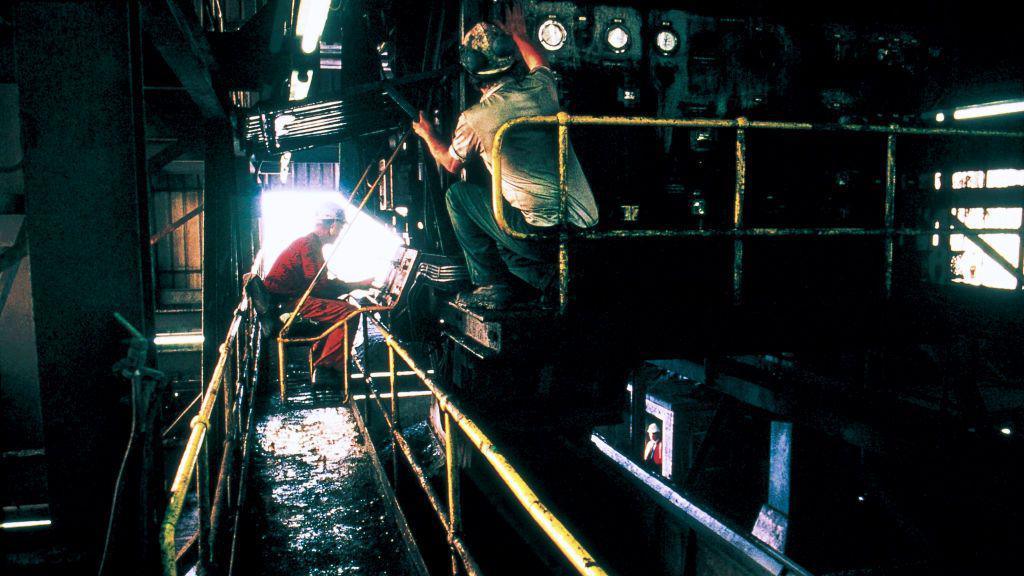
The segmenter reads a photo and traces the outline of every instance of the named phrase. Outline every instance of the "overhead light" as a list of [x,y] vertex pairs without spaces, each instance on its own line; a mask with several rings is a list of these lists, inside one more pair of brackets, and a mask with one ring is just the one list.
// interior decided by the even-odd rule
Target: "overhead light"
[[955,109],[952,117],[957,120],[962,120],[989,117],[993,116],[1024,112],[1024,100],[1008,100]]
[[941,123],[945,121],[946,117],[944,113],[942,112],[938,112],[935,116],[935,121],[939,123]]
[[289,101],[300,101],[307,98],[313,78],[313,70],[305,70],[305,81],[301,80],[299,76],[299,71],[292,70],[289,84]]
[[49,526],[51,525],[51,520],[47,519],[43,519],[41,520],[11,521],[0,524],[0,529],[9,530],[13,530],[36,527]]
[[629,32],[621,25],[621,20],[615,19],[612,26],[608,28],[605,39],[607,44],[613,52],[618,53],[625,52],[630,40]]
[[663,23],[663,28],[655,35],[655,45],[658,51],[664,56],[668,56],[676,52],[679,46],[679,36],[667,23]]
[[295,32],[296,36],[301,38],[301,48],[304,53],[309,54],[313,53],[316,49],[325,26],[332,0],[301,0],[298,13]]
[[1004,427],[1000,429],[1000,432],[1004,435],[1008,436],[1012,434],[1012,429],[1008,427]]
[[194,345],[201,344],[205,341],[203,334],[195,333],[169,333],[155,336],[154,343],[157,346],[171,346]]
[[538,27],[538,38],[542,47],[549,51],[557,51],[563,47],[567,38],[567,32],[564,26],[555,17],[551,16]]

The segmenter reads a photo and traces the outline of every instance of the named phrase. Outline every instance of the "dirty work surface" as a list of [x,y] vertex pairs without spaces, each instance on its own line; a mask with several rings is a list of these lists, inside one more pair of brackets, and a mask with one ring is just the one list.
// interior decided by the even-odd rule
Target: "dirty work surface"
[[372,463],[349,407],[341,406],[336,387],[311,386],[297,377],[289,382],[289,403],[284,408],[274,394],[260,406],[256,428],[250,505],[251,521],[243,550],[245,574],[332,575],[348,574],[397,576],[416,573],[408,567],[404,545],[379,491]]

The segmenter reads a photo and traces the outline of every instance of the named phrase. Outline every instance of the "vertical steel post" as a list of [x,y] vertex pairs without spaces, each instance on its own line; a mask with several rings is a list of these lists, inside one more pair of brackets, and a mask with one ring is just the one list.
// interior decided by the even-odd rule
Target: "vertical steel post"
[[[741,117],[737,119],[736,142],[736,167],[733,216],[733,230],[738,231],[743,228],[744,202],[746,183],[746,131],[744,127],[747,123],[747,118]],[[734,240],[733,275],[733,305],[739,305],[742,301],[743,265],[743,239],[738,236]]]
[[387,343],[389,372],[391,422],[393,427],[392,434],[392,484],[393,490],[397,497],[398,487],[398,475],[397,455],[399,450],[396,440],[396,436],[401,429],[398,409],[396,385],[395,362],[395,354],[390,342]]
[[455,549],[453,536],[461,530],[461,517],[459,471],[455,458],[456,451],[453,446],[456,437],[453,432],[451,418],[449,414],[445,411],[444,418],[446,469],[448,496],[448,537],[450,556],[451,570],[452,576],[458,576],[458,555]]
[[277,344],[278,352],[278,371],[279,381],[280,399],[283,404],[286,398],[286,367],[285,344],[279,336],[278,338]]
[[894,206],[896,187],[896,133],[891,133],[887,135],[884,211],[884,226],[885,230],[884,247],[885,268],[884,273],[884,296],[888,299],[891,295],[893,278],[894,240],[893,231],[895,216]]
[[209,497],[209,434],[206,434],[201,447],[199,456],[196,463],[197,469],[196,477],[197,499],[199,505],[198,550],[196,570],[198,576],[203,576],[207,575],[208,555],[210,550],[209,539],[210,502]]
[[343,334],[343,348],[344,348],[342,373],[343,381],[342,389],[343,397],[342,402],[348,402],[350,397],[349,392],[349,368],[350,354],[349,331],[349,325],[347,319],[342,326]]
[[[18,89],[24,158],[22,171],[27,213],[24,230],[31,243],[31,287],[37,343],[38,376],[49,504],[58,547],[67,547],[73,573],[95,572],[102,550],[112,490],[128,430],[113,432],[110,424],[125,418],[125,407],[118,400],[125,387],[115,384],[110,367],[125,355],[124,332],[112,317],[117,311],[147,336],[153,336],[153,302],[142,85],[142,33],[137,2],[113,1],[54,2],[25,0],[6,4],[17,27],[8,56]],[[139,503],[133,486],[121,506],[107,568],[114,574],[122,565],[149,572],[155,565],[155,543],[141,540],[159,527],[143,528],[153,517],[133,511]],[[120,532],[137,537],[139,546],[129,546]]]
[[558,121],[558,168],[560,196],[559,201],[559,305],[558,315],[562,317],[566,315],[568,304],[569,278],[569,234],[566,214],[568,201],[567,170],[569,144],[568,139],[568,114],[560,111],[557,115]]

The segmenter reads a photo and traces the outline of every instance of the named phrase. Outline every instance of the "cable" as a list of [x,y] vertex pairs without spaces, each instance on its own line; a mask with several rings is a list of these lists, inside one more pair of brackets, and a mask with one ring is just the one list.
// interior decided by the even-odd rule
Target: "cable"
[[141,379],[140,371],[136,370],[133,376],[133,380],[131,388],[131,399],[132,409],[131,428],[129,438],[125,452],[120,465],[115,484],[104,544],[98,571],[98,576],[102,576],[106,562],[114,518],[121,489],[123,485],[123,477],[127,462],[131,451],[136,430],[136,386],[135,379]]

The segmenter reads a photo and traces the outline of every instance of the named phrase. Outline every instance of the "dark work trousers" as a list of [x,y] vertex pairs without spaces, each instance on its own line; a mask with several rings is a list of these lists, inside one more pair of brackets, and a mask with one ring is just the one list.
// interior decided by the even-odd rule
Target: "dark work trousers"
[[526,222],[521,212],[503,200],[505,217],[511,229],[525,233],[545,232],[549,237],[541,240],[517,239],[502,231],[493,216],[491,191],[477,185],[459,181],[450,186],[446,194],[446,203],[457,239],[464,252],[471,280],[476,285],[484,285],[508,283],[508,271],[535,289],[545,291],[557,274],[557,247],[553,233],[555,228],[534,227]]

